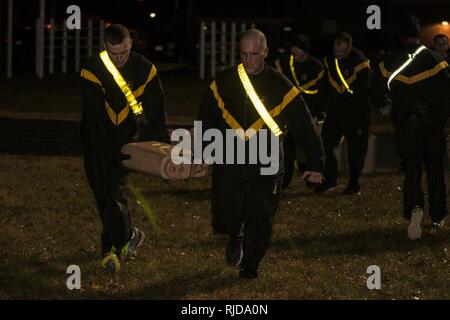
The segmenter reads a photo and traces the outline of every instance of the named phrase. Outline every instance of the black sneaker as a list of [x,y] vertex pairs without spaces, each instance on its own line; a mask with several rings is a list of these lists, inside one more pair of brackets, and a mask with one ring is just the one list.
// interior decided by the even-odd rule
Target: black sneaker
[[304,175],[303,174],[306,170],[306,163],[300,163],[300,162],[296,165],[298,166],[298,170],[300,174],[300,175]]
[[445,218],[444,218],[441,220],[436,222],[432,222],[431,227],[431,233],[434,234],[438,232],[442,229],[445,224]]
[[321,194],[326,192],[335,190],[337,188],[337,184],[335,183],[328,183],[326,182],[322,184],[321,185],[314,189],[314,193],[317,194]]
[[132,235],[130,239],[126,245],[122,247],[121,251],[121,255],[125,260],[130,258],[134,255],[135,255],[137,250],[142,244],[144,242],[145,236],[144,232],[140,231],[137,227],[133,227],[133,231]]
[[347,195],[360,194],[361,188],[362,187],[358,184],[359,185],[348,185],[344,190],[342,193],[342,194]]
[[258,275],[257,271],[253,270],[245,269],[241,269],[239,273],[239,277],[241,278],[248,279],[255,279],[259,276]]
[[243,256],[243,236],[238,236],[236,237],[230,237],[230,239],[228,243],[225,256],[226,260],[226,263],[230,266],[235,267],[239,266],[242,260]]

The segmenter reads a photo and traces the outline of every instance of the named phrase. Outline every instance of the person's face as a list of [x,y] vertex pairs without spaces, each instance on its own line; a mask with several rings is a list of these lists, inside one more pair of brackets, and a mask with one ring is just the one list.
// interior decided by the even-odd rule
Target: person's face
[[255,38],[246,38],[241,41],[240,46],[240,57],[246,72],[251,75],[259,74],[264,68],[264,61],[267,56],[268,50],[267,48],[262,48],[261,44],[259,40]]
[[335,40],[334,43],[333,49],[335,57],[338,59],[344,58],[347,55],[351,48],[351,45],[348,43],[343,41],[337,40]]
[[445,56],[446,55],[449,48],[448,38],[444,38],[440,37],[439,39],[438,37],[434,43],[434,45],[435,49],[443,56]]
[[123,67],[127,62],[131,51],[132,44],[132,40],[130,37],[126,37],[121,43],[117,44],[114,45],[108,42],[105,43],[105,48],[111,60],[117,68]]
[[298,46],[295,46],[291,47],[291,53],[296,61],[297,60],[303,61],[307,56],[307,53],[303,50],[297,47]]

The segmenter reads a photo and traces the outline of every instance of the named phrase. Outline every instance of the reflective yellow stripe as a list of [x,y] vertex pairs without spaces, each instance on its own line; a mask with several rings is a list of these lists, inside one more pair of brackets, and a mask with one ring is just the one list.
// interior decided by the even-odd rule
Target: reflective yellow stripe
[[[435,75],[441,71],[449,66],[447,62],[443,61],[437,64],[437,65],[430,69],[417,74],[413,76],[409,77],[402,75],[397,75],[394,79],[409,85],[426,79]],[[389,78],[391,75],[393,73],[386,70],[383,62],[379,65],[381,73],[384,77]]]
[[331,73],[328,64],[326,56],[324,59],[324,63],[327,69],[328,74],[328,78],[330,83],[335,89],[336,90],[340,93],[344,92],[342,91],[341,90],[341,86],[338,85],[336,81],[335,81],[331,75]]
[[116,125],[117,125],[117,116],[115,112],[113,111],[108,102],[105,101],[105,106],[108,116],[113,124]]
[[309,90],[305,89],[302,87],[299,88],[299,89],[301,93],[304,93],[309,95],[313,95],[318,93],[318,89],[313,90]]
[[242,129],[241,125],[237,122],[235,118],[226,110],[224,103],[218,92],[217,87],[217,85],[215,81],[213,81],[210,86],[211,91],[212,90],[214,98],[216,99],[218,106],[222,111],[222,116],[225,121],[230,127],[231,128],[236,130],[238,129]]
[[311,80],[311,81],[304,85],[299,88],[302,93],[303,91],[306,95],[307,94],[313,95],[318,93],[319,91],[318,89],[312,90],[307,90],[311,87],[317,84],[318,81],[323,77],[324,73],[324,71],[322,70],[315,79]]
[[147,84],[156,76],[157,72],[157,70],[155,66],[153,64],[149,74],[149,75],[147,78],[147,79],[144,84],[140,86],[137,90],[133,91],[133,93],[135,97],[136,98],[140,97],[143,94]]
[[102,84],[99,80],[93,73],[88,70],[83,68],[82,70],[81,68],[81,72],[80,76],[90,81],[100,85],[101,87],[102,85]]
[[125,120],[129,113],[130,107],[127,105],[119,112],[117,121],[117,125],[119,125]]
[[274,117],[278,116],[284,109],[299,93],[298,89],[294,87],[292,87],[285,95],[283,98],[282,102],[280,104],[270,111],[270,115]]
[[[357,73],[365,68],[371,69],[370,68],[370,64],[368,60],[366,60],[357,65],[353,70],[353,72],[352,76],[347,79],[347,84],[350,85],[356,80],[357,74]],[[345,86],[343,85],[339,85],[334,79],[331,75],[330,68],[329,70],[328,65],[326,59],[324,59],[325,64],[327,67],[328,73],[328,77],[329,81],[332,86],[338,93],[342,93],[346,91],[347,90]]]
[[294,64],[294,58],[292,54],[290,57],[290,69],[294,80],[296,85],[302,93],[313,95],[311,94],[316,94],[318,93],[318,89],[314,90],[308,90],[308,88],[316,84],[319,79],[323,77],[323,71],[321,71],[316,79],[312,80],[306,84],[302,86],[300,86],[300,84],[296,75]]
[[382,75],[386,78],[390,78],[389,77],[391,74],[391,72],[387,71],[384,65],[384,62],[381,62],[379,65],[380,70]]
[[420,46],[414,53],[410,54],[408,54],[409,57],[399,68],[392,72],[392,73],[389,77],[388,81],[387,82],[388,89],[390,89],[390,84],[393,79],[411,63],[413,62],[413,61],[420,52],[426,49],[426,47],[424,46]]
[[[368,68],[370,71],[370,62],[367,60],[362,62],[361,63],[354,67],[352,76],[349,78],[347,80],[348,85],[351,85],[356,79],[358,73],[362,70],[366,68]],[[342,91],[343,93],[345,90],[345,88],[343,88]]]
[[[116,114],[107,101],[105,99],[105,108],[108,116],[111,121],[114,125],[118,125],[124,121],[127,116],[129,112],[129,108],[128,105],[124,108],[123,108],[121,112],[117,115]],[[85,69],[81,69],[81,77],[82,77],[97,84],[102,85],[101,83],[95,75],[89,71]]]
[[238,65],[238,73],[243,86],[246,92],[258,113],[275,136],[278,136],[282,134],[282,132],[276,123],[270,115],[265,107],[259,98],[253,87],[247,74],[242,63]]
[[[237,122],[233,116],[226,110],[225,105],[217,90],[217,85],[215,81],[213,81],[210,86],[211,91],[218,104],[218,106],[222,111],[222,116],[225,121],[231,128],[236,130],[239,129],[244,130],[241,125]],[[280,104],[273,108],[269,113],[273,117],[278,116],[291,101],[300,93],[296,87],[292,87],[290,91],[284,96]],[[260,118],[252,124],[249,128],[255,130],[255,132],[247,132],[245,136],[243,135],[239,135],[243,140],[247,140],[251,138],[257,131],[263,127],[265,123],[263,119]]]
[[300,84],[297,78],[294,66],[294,59],[293,55],[290,55],[290,63],[289,61],[291,73],[295,82],[296,86],[299,87],[300,87]]
[[[281,102],[281,103],[271,110],[269,113],[271,117],[277,117],[289,104],[300,92],[299,91],[296,87],[292,87],[290,91],[286,93]],[[250,129],[255,129],[253,130],[257,131],[262,128],[264,124],[264,120],[260,118],[254,123],[250,126]]]
[[319,72],[318,76],[314,79],[307,83],[302,86],[302,90],[307,89],[317,84],[318,81],[323,77],[324,73],[323,69],[322,71]]
[[424,80],[435,75],[442,70],[448,67],[449,66],[447,62],[443,61],[442,61],[434,67],[430,69],[415,75],[411,77],[407,77],[402,75],[398,75],[395,79],[403,82],[407,84],[410,84]]
[[281,68],[280,60],[278,59],[276,60],[275,61],[275,66],[276,68],[279,72],[283,73],[282,66]]
[[[419,73],[410,77],[398,74],[393,80],[397,80],[406,84],[409,85],[413,84],[420,81],[424,80],[433,76],[440,72],[442,70],[448,67],[448,63],[445,61],[441,61],[441,62],[437,64],[432,68],[428,70]],[[379,66],[381,73],[385,78],[389,78],[393,73],[388,71],[385,67],[384,62],[380,62]]]
[[120,114],[116,114],[109,104],[109,103],[105,101],[105,107],[109,118],[114,125],[120,125],[127,117],[129,113],[130,108],[129,108],[128,104],[118,113]]
[[107,69],[113,77],[116,83],[119,87],[125,96],[127,100],[129,105],[133,111],[134,115],[139,115],[143,113],[142,104],[137,102],[133,94],[133,93],[120,73],[110,59],[105,49],[100,53],[100,57],[104,64]]
[[335,62],[336,70],[343,84],[347,90],[350,94],[353,94],[353,92],[350,88],[342,74],[340,70],[340,69],[337,57],[336,59],[335,57]]
[[333,88],[337,91],[339,92],[337,93],[342,93],[346,90],[345,87],[341,86],[343,87],[339,86],[339,84],[334,80],[335,79],[330,76],[332,75],[329,75],[329,81]]

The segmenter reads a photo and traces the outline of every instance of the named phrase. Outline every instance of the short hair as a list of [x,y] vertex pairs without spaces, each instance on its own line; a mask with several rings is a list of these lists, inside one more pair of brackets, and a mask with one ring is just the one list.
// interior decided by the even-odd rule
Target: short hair
[[129,30],[124,26],[120,24],[112,24],[104,30],[104,41],[105,43],[109,43],[113,45],[116,45],[122,43],[124,39],[129,38],[130,36]]
[[437,40],[441,38],[444,39],[448,40],[447,41],[447,43],[449,39],[447,35],[443,34],[438,34],[434,36],[433,39],[433,43],[436,43]]
[[334,36],[334,40],[337,41],[341,42],[345,42],[350,45],[352,44],[352,38],[350,34],[347,32],[343,31],[338,33]]
[[266,37],[263,32],[257,29],[254,28],[246,30],[241,36],[240,41],[241,42],[247,39],[257,39],[259,42],[261,46],[261,49],[266,49],[267,47],[267,41]]

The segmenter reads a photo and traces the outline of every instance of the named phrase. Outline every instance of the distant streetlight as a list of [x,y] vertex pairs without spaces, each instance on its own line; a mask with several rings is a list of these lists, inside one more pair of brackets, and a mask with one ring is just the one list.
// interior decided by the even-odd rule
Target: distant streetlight
[[156,13],[155,12],[151,12],[149,15],[151,19],[154,19],[156,17]]
[[445,26],[449,25],[449,22],[447,21],[442,21],[442,23],[441,24]]

